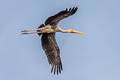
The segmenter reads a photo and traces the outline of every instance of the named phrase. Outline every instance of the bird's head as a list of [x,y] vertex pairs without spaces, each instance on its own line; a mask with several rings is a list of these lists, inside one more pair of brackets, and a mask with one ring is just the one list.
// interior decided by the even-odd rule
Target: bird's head
[[71,33],[75,33],[85,35],[85,33],[77,31],[77,30],[72,29],[68,29],[69,32]]

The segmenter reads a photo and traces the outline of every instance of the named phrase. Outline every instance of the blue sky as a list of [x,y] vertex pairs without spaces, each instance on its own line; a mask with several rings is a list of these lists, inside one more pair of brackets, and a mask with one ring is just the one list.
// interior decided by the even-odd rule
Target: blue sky
[[[120,35],[119,37],[120,31],[120,9],[119,11],[120,5],[119,6],[120,1],[118,0],[50,0],[13,0],[0,0],[0,50],[0,80],[74,80],[120,80]],[[63,66],[63,73],[57,76],[50,73],[50,68],[51,68],[47,61],[46,54],[45,56],[44,52],[41,47],[41,38],[36,35],[21,35],[21,30],[26,29],[32,29],[36,28],[41,24],[50,16],[51,16],[64,9],[74,7],[74,6],[78,6],[78,10],[76,14],[72,16],[61,21],[59,25],[61,28],[66,29],[72,28],[86,33],[86,35],[73,34],[69,34],[57,33],[56,36],[57,41],[59,46],[61,50],[61,55]]]

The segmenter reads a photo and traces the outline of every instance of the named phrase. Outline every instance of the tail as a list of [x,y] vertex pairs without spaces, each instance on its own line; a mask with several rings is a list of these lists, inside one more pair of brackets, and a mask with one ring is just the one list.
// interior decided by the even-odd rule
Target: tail
[[23,35],[24,34],[38,34],[40,36],[42,33],[40,31],[41,28],[44,27],[44,24],[41,24],[37,29],[29,30],[23,30],[21,31]]

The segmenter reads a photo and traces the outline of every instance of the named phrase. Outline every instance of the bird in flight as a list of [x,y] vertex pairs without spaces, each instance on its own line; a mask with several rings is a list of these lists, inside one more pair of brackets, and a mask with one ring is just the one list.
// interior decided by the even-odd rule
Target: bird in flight
[[71,33],[83,34],[84,36],[84,33],[82,32],[76,31],[78,30],[70,29],[66,30],[62,29],[58,26],[59,21],[61,21],[63,19],[73,15],[74,14],[75,14],[78,9],[77,7],[75,7],[68,9],[66,7],[66,10],[61,11],[55,15],[48,18],[45,22],[45,24],[41,24],[37,29],[31,30],[23,30],[22,33],[25,34],[38,34],[40,37],[40,35],[42,36],[41,39],[42,47],[45,52],[46,55],[48,59],[49,65],[50,63],[52,67],[51,70],[51,74],[53,71],[55,75],[57,73],[61,73],[62,69],[63,70],[60,54],[60,50],[57,44],[55,37],[56,32]]

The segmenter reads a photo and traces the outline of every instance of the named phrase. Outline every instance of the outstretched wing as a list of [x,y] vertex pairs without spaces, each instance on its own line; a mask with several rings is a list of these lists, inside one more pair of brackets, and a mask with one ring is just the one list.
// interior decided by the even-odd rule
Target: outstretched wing
[[73,8],[68,9],[70,10],[67,9],[62,11],[55,15],[48,18],[45,22],[46,26],[48,24],[55,23],[56,24],[61,20],[67,17],[72,15],[76,12],[78,8],[77,7],[73,7]]
[[60,51],[55,39],[55,33],[44,33],[42,36],[41,40],[42,42],[42,47],[46,54],[48,59],[48,61],[51,65],[52,67],[51,72],[55,71],[54,72],[54,75],[57,71],[57,75],[59,73],[61,73],[62,67],[62,65],[60,55]]

